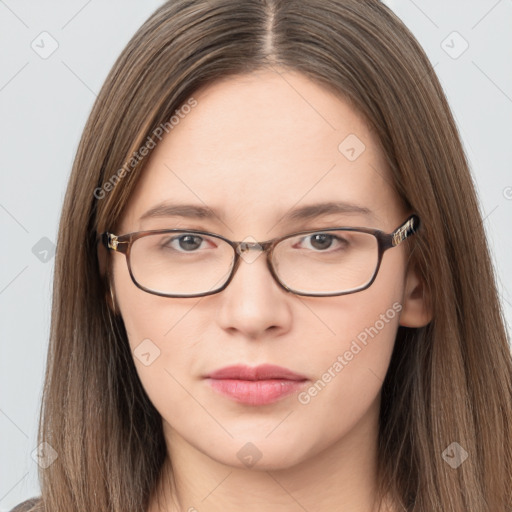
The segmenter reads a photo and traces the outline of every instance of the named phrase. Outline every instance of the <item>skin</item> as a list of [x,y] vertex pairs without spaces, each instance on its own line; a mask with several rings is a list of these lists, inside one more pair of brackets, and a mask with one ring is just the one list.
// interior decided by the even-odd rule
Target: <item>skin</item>
[[[148,511],[253,511],[270,510],[278,512],[345,510],[353,512],[374,512],[378,419],[382,384],[389,364],[398,326],[421,327],[431,320],[417,274],[406,265],[406,242],[385,252],[379,273],[371,288],[351,295],[330,297],[304,297],[287,292],[274,281],[261,255],[251,263],[243,262],[228,287],[220,293],[200,298],[166,298],[146,293],[132,283],[124,256],[113,253],[113,287],[117,309],[123,317],[132,350],[148,337],[161,353],[148,367],[133,357],[143,386],[162,418],[173,473],[167,471]],[[283,70],[258,72],[214,83],[193,94],[199,104],[157,145],[119,224],[116,235],[142,230],[182,227],[208,230],[238,241],[250,236],[260,241],[301,230],[340,226],[374,227],[389,233],[406,221],[407,214],[390,185],[391,181],[375,137],[355,111],[346,102],[298,73]],[[237,403],[211,389],[202,376],[227,365],[273,363],[307,376],[312,386],[346,352],[357,335],[377,322],[397,302],[403,307],[308,404],[302,404],[295,393],[271,405],[253,406]],[[330,215],[289,225],[278,222],[283,214],[298,206],[332,200],[350,201],[372,209],[375,219],[356,214]],[[142,213],[164,200],[207,206],[223,213],[223,220],[155,218],[139,222]],[[367,147],[355,161],[349,161],[337,148],[348,134],[355,134]],[[251,468],[238,459],[237,452],[250,441],[262,455]],[[170,498],[170,489],[176,496],[177,504]]]

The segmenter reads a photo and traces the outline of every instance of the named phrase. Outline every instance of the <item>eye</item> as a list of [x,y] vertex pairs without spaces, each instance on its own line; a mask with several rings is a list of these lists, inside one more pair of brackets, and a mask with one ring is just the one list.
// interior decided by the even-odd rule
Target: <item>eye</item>
[[163,248],[167,248],[175,250],[179,252],[196,252],[197,249],[200,248],[204,241],[205,245],[209,242],[210,244],[214,243],[211,240],[195,234],[189,233],[165,239],[162,241],[161,246]]
[[304,241],[308,241],[304,248],[322,252],[334,246],[338,246],[339,249],[342,249],[348,246],[349,244],[348,240],[339,236],[327,233],[314,233],[302,238],[300,241],[301,244]]

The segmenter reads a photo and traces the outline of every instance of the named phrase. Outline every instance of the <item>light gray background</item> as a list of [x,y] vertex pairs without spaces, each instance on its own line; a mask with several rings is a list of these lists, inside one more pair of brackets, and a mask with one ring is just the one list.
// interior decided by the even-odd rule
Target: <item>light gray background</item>
[[[1,354],[0,363],[0,512],[9,510],[23,499],[39,494],[36,463],[31,457],[37,443],[37,427],[49,332],[53,260],[52,246],[55,242],[60,211],[67,181],[80,135],[96,95],[115,59],[136,30],[160,4],[162,0],[139,1],[57,0],[41,2],[25,0],[0,0],[0,142],[1,146],[0,217],[2,244],[0,267]],[[454,1],[388,0],[388,4],[410,28],[426,51],[443,85],[457,122],[469,160],[481,202],[509,330],[512,323],[512,172],[512,0],[460,0]],[[54,39],[58,49],[44,59]]]

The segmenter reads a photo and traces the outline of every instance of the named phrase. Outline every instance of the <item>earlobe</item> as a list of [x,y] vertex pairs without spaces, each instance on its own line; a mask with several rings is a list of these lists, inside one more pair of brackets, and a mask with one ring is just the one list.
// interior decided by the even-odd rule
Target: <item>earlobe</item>
[[406,278],[403,300],[402,304],[403,308],[401,313],[399,325],[416,328],[425,326],[431,321],[433,316],[430,297],[428,296],[424,284],[414,269],[410,268],[407,273]]

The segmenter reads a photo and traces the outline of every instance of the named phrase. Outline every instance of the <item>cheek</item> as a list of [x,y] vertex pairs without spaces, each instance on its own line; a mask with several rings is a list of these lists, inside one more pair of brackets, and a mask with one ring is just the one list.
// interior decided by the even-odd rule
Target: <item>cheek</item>
[[328,410],[333,413],[324,417],[324,433],[329,437],[329,432],[334,436],[354,426],[370,408],[379,395],[388,369],[397,333],[402,305],[403,281],[400,270],[400,254],[394,262],[391,257],[370,288],[356,294],[339,297],[319,304],[314,310],[324,323],[320,331],[325,333],[313,349],[305,343],[302,348],[309,356],[317,380],[298,397],[298,401],[309,411],[311,419],[317,417]]
[[312,432],[321,429],[321,435],[316,440],[317,448],[322,448],[376,420],[378,414],[380,393],[392,353],[398,325],[400,303],[386,302],[381,299],[378,304],[366,304],[362,308],[348,307],[330,321],[336,336],[324,336],[320,343],[315,344],[315,351],[309,350],[309,359],[314,362],[316,380],[307,388],[297,396],[300,414],[305,423],[303,427]]
[[195,299],[178,299],[162,297],[143,291],[134,284],[131,278],[125,261],[121,257],[116,259],[113,267],[116,301],[124,322],[130,342],[133,350],[144,339],[149,338],[154,340],[157,344],[172,338],[172,333],[180,328],[180,316],[184,316],[194,305]]
[[199,299],[175,299],[156,296],[139,289],[132,281],[125,264],[117,264],[114,268],[114,275],[116,302],[122,316],[134,362],[142,383],[152,401],[158,401],[158,397],[163,393],[172,397],[172,391],[176,391],[177,381],[182,382],[190,372],[195,372],[194,359],[192,355],[192,347],[197,341],[199,333],[193,331],[197,324],[192,328],[188,316]]
[[317,374],[326,385],[332,383],[338,382],[330,387],[349,394],[353,392],[364,393],[366,389],[373,389],[375,384],[383,381],[394,345],[396,335],[401,304],[397,301],[387,303],[374,309],[366,305],[365,309],[360,311],[346,311],[338,316],[334,329],[336,338],[331,342],[327,336],[323,341],[324,346],[320,348],[316,345],[317,351],[316,356],[312,352],[311,357],[317,361],[316,365]]
[[197,366],[198,358],[194,356],[194,347],[200,338],[195,326],[192,326],[187,315],[193,307],[193,302],[168,303],[175,300],[150,295],[140,290],[124,298],[121,309],[136,370],[142,385],[151,402],[163,418],[175,425],[187,424],[190,420],[189,415],[195,404],[191,397],[195,393],[194,378],[200,373]]

